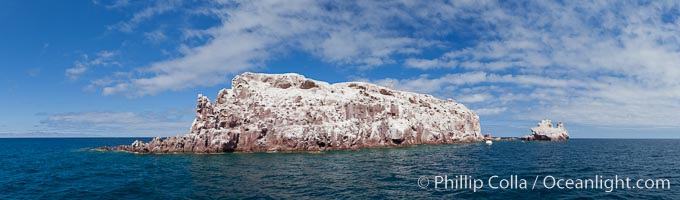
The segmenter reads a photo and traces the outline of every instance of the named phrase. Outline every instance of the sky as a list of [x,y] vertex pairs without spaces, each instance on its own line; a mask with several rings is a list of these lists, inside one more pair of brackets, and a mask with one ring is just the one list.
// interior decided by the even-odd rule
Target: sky
[[7,0],[0,3],[0,137],[109,137],[170,136],[187,133],[195,115],[196,94],[201,93],[213,98],[221,88],[230,88],[233,76],[247,71],[265,73],[297,73],[325,82],[365,81],[400,90],[431,94],[441,99],[451,98],[476,111],[481,117],[482,132],[498,136],[523,136],[541,119],[562,120],[573,138],[680,138],[680,6],[678,1],[390,1],[192,1],[130,1],[124,0],[60,1],[41,0],[31,1]]

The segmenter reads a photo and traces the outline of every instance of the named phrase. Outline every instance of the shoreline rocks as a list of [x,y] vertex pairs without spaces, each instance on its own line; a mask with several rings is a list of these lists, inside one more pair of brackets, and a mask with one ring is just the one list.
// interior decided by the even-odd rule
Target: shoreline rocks
[[531,134],[523,137],[522,139],[526,141],[563,141],[569,139],[569,135],[562,122],[557,123],[557,127],[553,127],[552,120],[546,119],[539,122],[536,127],[531,128]]
[[514,141],[518,139],[519,138],[513,137],[494,137],[489,133],[485,134],[484,135],[484,140],[495,141]]
[[306,78],[297,74],[262,74],[246,72],[232,79],[232,89],[220,89],[214,103],[199,93],[197,100],[196,117],[188,134],[165,138],[156,137],[149,142],[136,141],[130,145],[116,146],[113,150],[143,153],[175,153],[184,152],[205,153],[242,152],[301,151],[318,151],[429,144],[442,144],[464,142],[476,142],[482,140],[479,117],[475,112],[452,100],[441,100],[429,95],[393,90],[372,84],[360,82],[352,82],[331,84]]

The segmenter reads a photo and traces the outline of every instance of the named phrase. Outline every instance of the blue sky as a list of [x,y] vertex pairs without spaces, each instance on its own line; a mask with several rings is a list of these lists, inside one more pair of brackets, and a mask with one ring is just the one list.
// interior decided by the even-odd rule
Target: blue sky
[[161,1],[11,1],[0,1],[0,111],[0,137],[149,136],[168,136],[186,133],[193,119],[196,94],[201,93],[214,97],[220,88],[229,88],[232,76],[247,71],[270,73],[294,72],[326,82],[367,81],[396,89],[432,94],[441,98],[452,98],[477,111],[482,119],[482,131],[501,136],[522,136],[540,119],[547,118],[564,122],[573,137],[662,138],[678,138],[680,129],[680,23],[678,2],[597,1],[593,2],[529,1],[357,1]]

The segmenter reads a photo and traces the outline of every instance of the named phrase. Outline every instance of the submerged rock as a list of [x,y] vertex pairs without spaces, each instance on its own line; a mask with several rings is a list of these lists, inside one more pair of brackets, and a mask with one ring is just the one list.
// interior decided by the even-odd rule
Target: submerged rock
[[561,141],[569,139],[569,135],[562,122],[557,123],[557,127],[553,127],[552,121],[548,119],[540,121],[536,127],[531,128],[531,135],[524,136],[523,139],[529,141],[533,140],[548,141]]
[[99,148],[94,148],[90,150],[103,152],[107,151],[112,150],[108,147],[97,147]]
[[188,134],[166,138],[158,137],[149,142],[136,141],[130,145],[118,146],[115,150],[145,153],[162,153],[183,152],[214,153],[238,151],[249,152],[272,151],[312,151],[423,144],[434,144],[482,141],[479,118],[477,114],[463,105],[451,100],[441,100],[428,95],[393,90],[368,83],[352,82],[331,84],[306,78],[297,74],[267,74],[245,73],[235,77],[232,81],[232,89],[223,89],[219,91],[214,104],[205,96],[198,94],[196,117]]

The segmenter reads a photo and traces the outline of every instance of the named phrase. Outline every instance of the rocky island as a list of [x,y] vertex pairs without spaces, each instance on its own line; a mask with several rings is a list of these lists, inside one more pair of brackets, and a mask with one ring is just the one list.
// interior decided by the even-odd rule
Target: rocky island
[[531,128],[531,134],[523,137],[522,140],[533,141],[535,140],[540,141],[561,141],[569,139],[569,135],[562,122],[557,123],[557,127],[553,127],[552,120],[546,119],[539,122],[536,127]]
[[187,152],[204,153],[241,152],[300,151],[316,151],[425,144],[439,144],[482,141],[479,116],[467,107],[452,100],[441,100],[429,95],[393,90],[372,84],[360,82],[348,82],[331,84],[306,78],[297,74],[260,74],[246,72],[232,79],[232,89],[221,89],[214,102],[199,93],[196,110],[196,117],[188,134],[165,138],[157,137],[148,142],[136,141],[130,145],[116,146],[113,150],[141,153],[166,153]]

